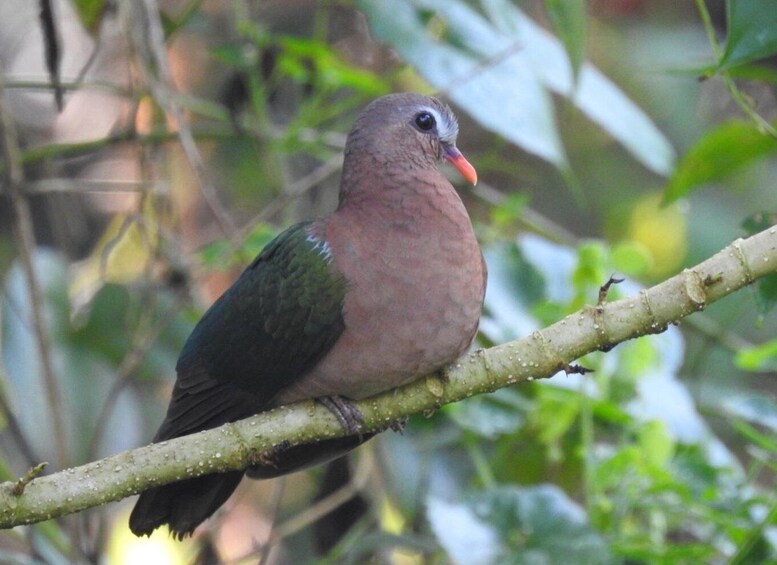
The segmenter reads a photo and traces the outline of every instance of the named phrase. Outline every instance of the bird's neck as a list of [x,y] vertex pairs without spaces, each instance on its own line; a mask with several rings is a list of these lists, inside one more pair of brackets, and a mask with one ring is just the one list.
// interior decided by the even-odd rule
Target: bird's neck
[[426,200],[431,201],[440,197],[440,193],[455,193],[454,189],[434,164],[406,157],[402,159],[402,167],[397,167],[393,161],[362,153],[359,157],[354,159],[349,163],[347,158],[344,164],[339,197],[339,209],[373,209],[375,213],[379,210],[398,210],[405,204],[412,202],[417,205]]
[[402,182],[371,178],[372,186],[380,186],[380,191],[368,190],[362,185],[360,190],[346,191],[334,216],[338,225],[351,225],[360,232],[372,234],[368,238],[383,237],[377,235],[381,232],[394,233],[396,238],[421,237],[424,232],[443,233],[458,237],[460,230],[471,230],[471,224],[462,202],[455,190],[437,170],[405,177]]

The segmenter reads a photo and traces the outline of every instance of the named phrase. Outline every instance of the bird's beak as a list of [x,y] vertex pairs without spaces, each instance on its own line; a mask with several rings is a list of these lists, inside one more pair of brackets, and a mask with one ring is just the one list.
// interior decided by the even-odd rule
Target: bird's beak
[[453,145],[444,145],[443,158],[449,162],[459,171],[463,178],[474,186],[477,184],[477,173],[475,169],[457,148]]

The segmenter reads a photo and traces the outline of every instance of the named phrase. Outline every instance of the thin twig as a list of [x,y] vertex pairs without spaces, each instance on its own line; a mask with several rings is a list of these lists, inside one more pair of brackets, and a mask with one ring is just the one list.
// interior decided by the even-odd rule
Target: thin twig
[[[373,469],[373,460],[368,457],[361,457],[353,476],[347,483],[328,495],[282,523],[272,530],[266,542],[260,550],[262,555],[268,555],[272,547],[284,539],[308,527],[358,495],[365,487]],[[244,559],[251,555],[240,558]]]
[[159,8],[156,0],[142,0],[142,2],[132,3],[134,18],[132,29],[134,33],[133,37],[138,51],[146,53],[147,57],[140,58],[146,65],[144,70],[155,99],[172,118],[177,129],[179,141],[186,157],[199,183],[203,197],[223,234],[232,241],[237,229],[234,222],[221,203],[214,188],[207,180],[208,176],[196,145],[192,131],[177,98],[170,93],[174,92],[171,75],[168,63],[164,32],[159,13]]
[[[520,220],[529,230],[551,241],[571,246],[576,245],[579,237],[562,225],[552,220],[528,206],[521,210]],[[492,206],[497,207],[504,203],[507,197],[504,193],[486,182],[479,181],[477,186],[470,191],[473,195]]]
[[157,195],[165,195],[169,192],[167,185],[162,182],[127,180],[99,179],[82,179],[50,178],[27,182],[27,194],[91,194],[102,193],[121,194],[125,193],[131,194],[140,192]]
[[290,202],[300,197],[332,175],[341,170],[343,161],[343,155],[340,152],[306,175],[290,184],[286,190],[279,196],[269,203],[240,230],[240,236],[243,237],[257,224],[266,221]]
[[[93,89],[106,91],[112,94],[129,98],[136,98],[144,92],[141,90],[133,90],[118,84],[109,81],[99,80],[73,80],[75,81],[62,81],[59,86],[65,92],[69,91]],[[51,82],[32,79],[27,80],[22,78],[15,78],[17,79],[7,80],[5,86],[6,90],[20,89],[29,90],[53,90],[55,87]]]
[[17,480],[11,490],[11,494],[14,496],[20,496],[23,494],[24,490],[29,483],[37,477],[41,475],[48,464],[47,462],[42,462],[32,467],[21,477]]
[[65,421],[62,412],[62,395],[54,372],[50,354],[50,344],[43,313],[44,301],[33,260],[36,244],[31,212],[24,190],[25,178],[15,124],[6,103],[2,74],[0,74],[0,126],[3,138],[3,156],[8,181],[7,188],[15,215],[14,226],[23,270],[27,281],[34,334],[42,371],[43,383],[51,417],[50,426],[54,435],[56,445],[57,463],[60,468],[66,468],[69,461]]
[[[56,157],[73,157],[91,153],[113,146],[129,143],[140,146],[154,146],[179,140],[179,134],[175,131],[159,128],[143,134],[130,130],[121,131],[99,139],[80,142],[66,143],[54,143],[25,149],[21,155],[21,164],[30,165]],[[345,135],[338,132],[322,132],[315,130],[304,130],[299,132],[299,140],[307,142],[320,141],[333,148],[343,149],[345,141]],[[216,140],[233,138],[235,133],[233,128],[224,124],[215,125],[212,124],[192,129],[192,134],[195,138],[205,140]],[[258,140],[265,139],[262,133],[247,129],[245,133]],[[272,131],[272,139],[282,138],[284,134],[280,131]],[[5,164],[0,162],[0,174],[5,173]]]
[[[268,534],[268,540],[272,539],[276,521],[287,483],[287,477],[283,476],[274,481],[274,490],[272,500],[270,505],[271,509],[270,518],[270,528]],[[273,545],[269,541],[260,548],[260,557],[258,565],[266,565],[271,553]]]
[[16,444],[22,457],[24,458],[24,465],[28,467],[33,467],[37,462],[41,460],[35,453],[27,438],[23,432],[15,413],[11,408],[7,401],[5,391],[0,391],[0,414],[8,431]]
[[51,0],[39,0],[40,4],[39,16],[43,38],[46,65],[54,90],[54,97],[58,111],[62,111],[64,104],[63,91],[60,84],[61,43],[57,27],[57,24]]
[[158,195],[165,195],[169,192],[166,183],[159,181],[145,181],[102,179],[91,179],[48,178],[29,182],[26,186],[26,194],[50,194],[54,193],[81,194],[110,193],[114,194],[125,193],[148,193]]

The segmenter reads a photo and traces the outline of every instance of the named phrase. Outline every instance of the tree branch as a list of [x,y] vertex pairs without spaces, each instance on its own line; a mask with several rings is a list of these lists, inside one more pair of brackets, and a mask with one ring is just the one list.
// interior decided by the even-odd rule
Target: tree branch
[[[365,416],[364,431],[383,430],[394,420],[516,383],[549,377],[581,356],[597,350],[607,350],[628,339],[664,331],[667,326],[768,274],[777,272],[777,226],[745,239],[739,239],[706,261],[632,297],[585,308],[540,331],[521,339],[466,355],[445,370],[443,377],[429,376],[396,390],[356,403]],[[0,527],[6,528],[46,520],[133,495],[153,486],[208,473],[240,469],[260,460],[273,447],[287,442],[292,445],[341,436],[343,431],[335,417],[326,409],[310,400],[281,408],[214,429],[132,450],[75,468],[31,480],[20,495],[13,494],[15,482],[0,483]]]

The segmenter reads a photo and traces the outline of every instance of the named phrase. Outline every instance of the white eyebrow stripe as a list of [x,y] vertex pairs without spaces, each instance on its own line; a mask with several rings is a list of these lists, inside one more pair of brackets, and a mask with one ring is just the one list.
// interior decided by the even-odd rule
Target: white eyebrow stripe
[[449,118],[447,114],[443,116],[437,109],[425,105],[422,110],[430,112],[435,119],[437,126],[438,135],[441,140],[451,143],[455,141],[456,136],[458,132],[458,128],[457,123]]
[[443,120],[441,115],[436,109],[429,107],[423,107],[423,110],[427,111],[432,114],[435,119],[435,120],[438,125],[438,128],[443,122]]

